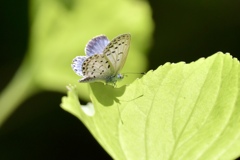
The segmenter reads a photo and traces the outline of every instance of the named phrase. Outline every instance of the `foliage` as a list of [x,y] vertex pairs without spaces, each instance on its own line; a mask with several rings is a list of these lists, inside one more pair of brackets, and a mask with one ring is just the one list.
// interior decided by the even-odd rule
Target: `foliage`
[[68,97],[63,97],[61,107],[82,120],[97,140],[114,159],[210,159],[233,159],[240,155],[240,130],[239,125],[240,121],[239,94],[239,61],[228,54],[224,54],[220,52],[206,59],[202,58],[189,64],[182,62],[175,64],[167,63],[154,71],[150,71],[140,79],[138,79],[131,84],[120,88],[115,88],[96,83],[90,85],[90,96],[93,104],[89,104],[85,106],[80,106],[77,94],[79,87],[69,86]]

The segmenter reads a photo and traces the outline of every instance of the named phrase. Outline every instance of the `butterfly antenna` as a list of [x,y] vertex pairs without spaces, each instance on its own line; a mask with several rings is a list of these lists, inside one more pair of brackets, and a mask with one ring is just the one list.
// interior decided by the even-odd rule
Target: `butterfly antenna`
[[135,74],[140,75],[144,75],[145,73],[146,72],[139,73],[127,72],[128,73],[123,73],[123,75],[127,77],[129,74],[132,74],[137,75]]
[[147,73],[143,72],[139,73],[128,72],[126,73],[124,73],[124,75],[127,74],[139,74],[143,75]]

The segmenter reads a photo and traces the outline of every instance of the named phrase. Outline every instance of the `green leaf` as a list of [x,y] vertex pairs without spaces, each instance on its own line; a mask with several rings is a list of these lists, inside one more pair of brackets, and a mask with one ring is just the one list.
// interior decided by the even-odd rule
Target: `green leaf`
[[[159,159],[163,160],[168,159],[182,159],[186,160],[199,159],[233,159],[240,155],[240,126],[239,73],[239,61],[228,54],[224,54],[220,52],[206,59],[202,58],[189,64],[182,62],[175,64],[167,63],[154,71],[150,71],[140,79],[138,79],[131,84],[120,88],[115,88],[96,83],[90,85],[90,96],[94,106],[95,114],[90,116],[84,113],[79,104],[76,93],[71,90],[69,91],[68,96],[63,98],[62,107],[82,120],[96,139],[114,159]],[[93,111],[92,105],[88,108]]]

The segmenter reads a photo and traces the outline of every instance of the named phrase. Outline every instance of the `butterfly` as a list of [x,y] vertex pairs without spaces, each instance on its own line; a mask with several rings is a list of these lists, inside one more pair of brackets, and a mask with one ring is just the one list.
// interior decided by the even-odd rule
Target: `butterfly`
[[102,82],[106,84],[111,84],[115,85],[117,81],[124,78],[124,75],[119,73],[123,67],[125,63],[128,53],[130,45],[131,38],[131,34],[123,34],[116,37],[111,41],[104,35],[100,35],[95,37],[88,42],[85,49],[86,56],[78,56],[73,59],[72,68],[74,72],[78,75],[83,77],[78,81],[87,83],[98,82]]

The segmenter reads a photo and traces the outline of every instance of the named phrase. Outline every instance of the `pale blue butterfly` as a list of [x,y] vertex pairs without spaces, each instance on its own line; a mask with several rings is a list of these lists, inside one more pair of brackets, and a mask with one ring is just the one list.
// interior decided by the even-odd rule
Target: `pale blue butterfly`
[[111,41],[109,41],[107,37],[103,35],[98,36],[89,41],[85,48],[86,56],[78,56],[73,59],[72,68],[77,75],[82,76],[82,79],[79,80],[79,82],[101,82],[109,84],[114,84],[125,76],[119,73],[123,67],[125,63],[130,45],[131,38],[131,34],[123,34],[118,36]]

